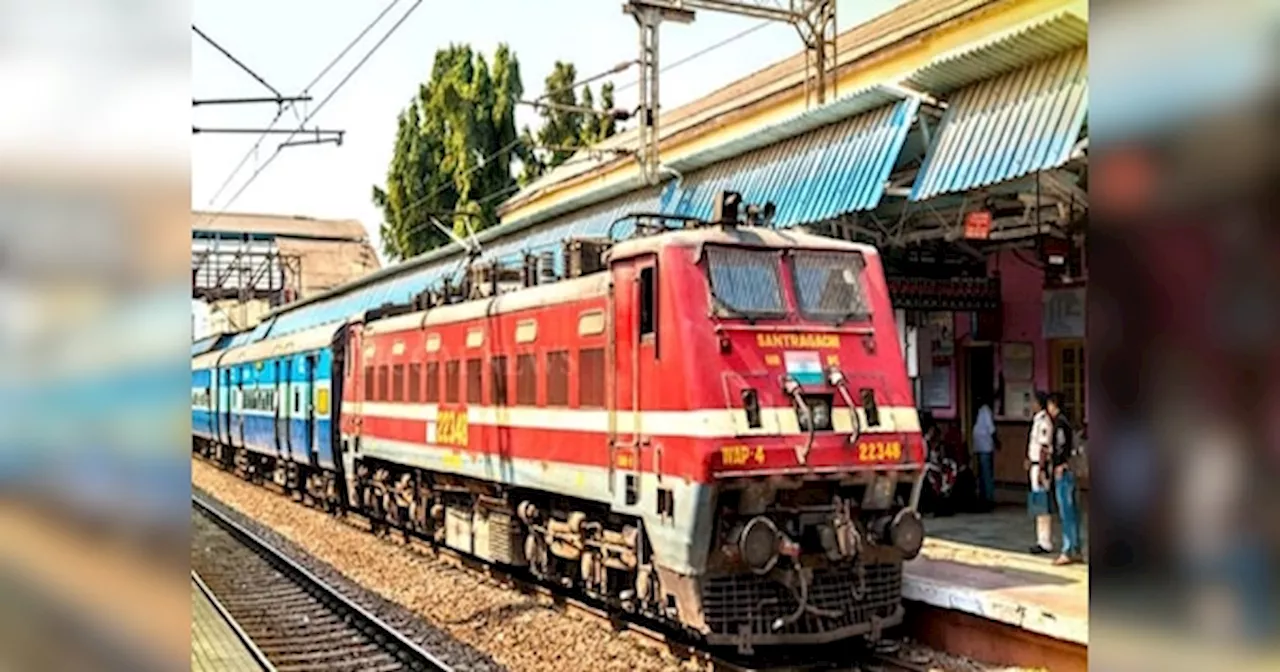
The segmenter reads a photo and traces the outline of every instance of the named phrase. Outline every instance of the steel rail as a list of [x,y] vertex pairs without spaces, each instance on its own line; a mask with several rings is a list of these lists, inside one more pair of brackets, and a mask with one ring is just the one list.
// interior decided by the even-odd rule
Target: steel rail
[[438,672],[454,672],[448,664],[410,640],[405,635],[359,604],[336,590],[330,585],[281,551],[230,518],[199,496],[193,493],[191,498],[194,507],[250,550],[259,555],[288,578],[314,594],[322,596],[327,606],[353,620],[362,631],[375,633],[410,669]]

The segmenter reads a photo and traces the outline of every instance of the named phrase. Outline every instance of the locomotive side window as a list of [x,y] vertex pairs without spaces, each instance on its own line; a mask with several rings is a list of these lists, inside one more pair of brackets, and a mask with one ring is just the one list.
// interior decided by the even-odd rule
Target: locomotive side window
[[364,369],[364,400],[373,400],[374,394],[374,371],[372,366],[366,366]]
[[490,361],[491,374],[490,378],[491,404],[498,406],[507,406],[509,402],[508,385],[508,369],[506,356],[494,356]]
[[396,364],[392,369],[392,374],[391,401],[404,401],[405,375],[404,364]]
[[387,365],[378,366],[377,377],[378,375],[377,386],[377,401],[387,401],[389,398],[389,373]]
[[584,408],[603,408],[605,399],[605,360],[603,347],[579,350],[579,392],[580,406]]
[[516,367],[516,404],[524,406],[537,406],[537,356],[533,354],[523,354],[517,356]]
[[706,251],[708,279],[713,301],[717,314],[723,317],[745,317],[752,318],[785,316],[787,311],[783,299],[779,278],[779,268],[780,256],[778,252],[716,246],[707,246]]
[[460,379],[459,381],[460,369],[460,364],[458,360],[452,360],[445,363],[445,399],[446,403],[457,403],[459,399]]
[[467,388],[466,393],[467,403],[472,404],[483,404],[482,385],[483,376],[482,369],[482,360],[478,359],[469,359],[466,363]]
[[440,383],[439,366],[438,362],[428,362],[426,369],[426,402],[431,403],[438,403],[440,395]]
[[422,386],[421,373],[421,364],[417,363],[412,363],[408,365],[408,381],[407,379],[408,391],[407,398],[409,402],[414,403],[421,401]]
[[655,268],[650,266],[641,269],[639,275],[639,335],[643,336],[656,333],[656,295]]
[[547,353],[546,375],[547,379],[547,406],[568,406],[569,400],[569,354],[566,350]]

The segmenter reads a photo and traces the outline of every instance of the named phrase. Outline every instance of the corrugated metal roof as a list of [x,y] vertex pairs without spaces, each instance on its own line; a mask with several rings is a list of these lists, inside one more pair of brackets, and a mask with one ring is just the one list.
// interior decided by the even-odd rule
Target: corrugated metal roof
[[1088,41],[1088,21],[1071,10],[1064,10],[1051,16],[1034,20],[938,56],[909,77],[906,82],[914,88],[937,95],[944,95],[975,82],[990,79],[1043,60],[1052,56],[1087,45]]
[[910,199],[919,201],[943,193],[962,191],[993,184],[1062,165],[1068,160],[1071,149],[1079,137],[1087,110],[1087,48],[1079,48],[1019,70],[964,88],[951,97],[949,107],[941,122],[928,156],[917,177]]
[[779,227],[824,220],[844,213],[875,208],[883,195],[886,181],[902,148],[919,106],[918,99],[907,99],[707,167],[688,175],[679,186],[669,189],[663,202],[663,211],[703,219],[711,217],[714,196],[725,189],[741,192],[746,203],[773,201],[778,208],[773,222]]
[[[837,64],[842,68],[906,40],[915,38],[949,22],[997,3],[1002,0],[906,0],[865,21],[838,34],[836,42],[838,46]],[[802,51],[712,92],[708,95],[671,110],[662,110],[659,132],[663,140],[703,124],[714,124],[724,115],[802,84],[806,75],[806,54]],[[539,193],[597,170],[617,160],[610,157],[597,160],[575,160],[550,171],[505,202],[499,212],[535,197]],[[635,129],[629,129],[599,144],[598,148],[635,147],[639,140]]]

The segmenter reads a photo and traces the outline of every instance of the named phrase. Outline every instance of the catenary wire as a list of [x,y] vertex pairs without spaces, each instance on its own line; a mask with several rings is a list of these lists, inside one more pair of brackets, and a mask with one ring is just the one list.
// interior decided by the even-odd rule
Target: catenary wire
[[[423,0],[415,0],[414,4],[403,14],[379,40],[329,93],[303,120],[303,122],[286,137],[282,144],[287,143],[299,133],[303,131],[306,123],[316,116],[386,42],[422,4]],[[233,195],[223,207],[221,212],[214,214],[209,221],[214,219],[231,206],[274,161],[281,153],[281,147],[277,147],[270,157],[252,173],[248,179]]]
[[[394,8],[403,0],[393,0],[319,72],[302,90],[304,96],[373,29]],[[209,206],[213,205],[248,161],[257,154],[268,133],[263,132],[231,171],[209,200]],[[264,131],[272,130],[279,121],[283,113],[284,108],[280,108],[275,117]],[[290,102],[285,105],[293,110],[297,119],[295,103]]]

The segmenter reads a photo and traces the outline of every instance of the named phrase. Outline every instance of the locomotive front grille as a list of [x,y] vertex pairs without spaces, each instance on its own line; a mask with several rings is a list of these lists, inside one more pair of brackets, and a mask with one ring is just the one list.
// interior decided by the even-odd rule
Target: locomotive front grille
[[749,629],[749,638],[758,641],[777,640],[780,644],[788,639],[822,639],[822,635],[847,631],[870,625],[874,618],[885,619],[895,614],[900,603],[902,582],[902,564],[869,564],[865,566],[865,585],[861,601],[854,593],[860,587],[856,571],[850,568],[815,568],[809,590],[808,604],[824,609],[841,612],[839,616],[830,618],[806,611],[795,621],[776,631],[772,630],[773,621],[791,615],[798,606],[797,599],[787,587],[765,576],[745,574],[713,578],[706,583],[703,592],[703,606],[706,623],[714,639],[742,637],[744,626]]

